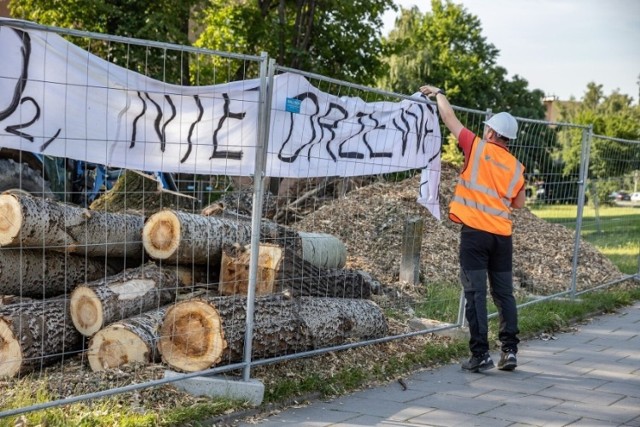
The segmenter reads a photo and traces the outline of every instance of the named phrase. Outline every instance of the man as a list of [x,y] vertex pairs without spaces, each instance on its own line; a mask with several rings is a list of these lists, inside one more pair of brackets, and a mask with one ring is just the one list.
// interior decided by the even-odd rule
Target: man
[[498,310],[500,324],[499,331],[502,354],[497,368],[511,372],[517,367],[518,333],[518,324],[516,303],[513,294],[512,269],[512,224],[510,213],[513,208],[522,208],[525,202],[524,167],[509,151],[507,144],[517,137],[517,121],[509,113],[501,112],[487,120],[482,139],[464,127],[456,116],[443,91],[436,87],[425,84],[419,90],[425,95],[435,97],[440,116],[451,133],[456,137],[465,157],[465,162],[450,207],[449,219],[462,225],[460,244],[460,276],[466,299],[465,312],[470,332],[469,346],[472,355],[469,360],[462,363],[462,369],[472,372],[478,372],[493,368],[494,364],[489,353],[487,307],[487,275],[489,279],[491,296]]

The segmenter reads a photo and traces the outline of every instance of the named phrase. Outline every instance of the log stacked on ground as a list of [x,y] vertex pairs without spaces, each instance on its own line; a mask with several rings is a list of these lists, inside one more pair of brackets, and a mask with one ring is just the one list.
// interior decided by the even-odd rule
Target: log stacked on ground
[[0,246],[8,247],[35,248],[82,254],[88,256],[109,256],[131,258],[141,258],[143,254],[141,236],[144,223],[144,216],[135,214],[108,213],[90,210],[48,199],[34,197],[25,194],[5,193],[0,196]]
[[246,244],[250,241],[251,231],[251,225],[223,218],[205,216],[170,210],[163,210],[149,217],[143,228],[143,245],[145,250],[152,258],[162,260],[193,264],[219,264],[223,245],[231,245],[235,243]]
[[61,295],[71,290],[79,283],[100,278],[113,273],[112,269],[103,261],[78,255],[39,250],[23,250],[10,248],[6,249],[2,248],[0,252],[0,293],[7,295],[18,295],[36,298],[47,298]]
[[157,350],[158,330],[161,325],[168,306],[157,309],[110,324],[96,333],[89,341],[87,355],[90,367],[95,372],[128,364],[137,363],[144,364],[161,361]]
[[[163,210],[150,216],[143,227],[143,245],[145,250],[152,258],[186,263],[205,264],[209,262],[219,262],[224,247],[231,245],[245,246],[251,242],[251,222],[247,216],[223,214],[216,216],[206,216],[171,210]],[[346,260],[346,249],[343,243],[335,237],[327,234],[298,232],[294,230],[269,221],[260,221],[260,242],[270,244],[276,244],[295,253],[311,264],[322,268],[343,268]]]
[[79,332],[86,336],[91,336],[110,323],[146,312],[159,307],[175,300],[178,288],[182,285],[180,278],[173,269],[157,267],[154,263],[148,263],[140,267],[126,270],[118,274],[81,285],[75,288],[70,297],[70,310],[73,323]]
[[[281,248],[266,244],[261,244],[259,249],[258,274],[256,285],[256,295],[272,292],[287,292],[293,296],[305,296],[351,298],[370,298],[372,294],[378,294],[382,285],[364,271],[348,269],[323,268],[315,266],[287,248]],[[245,295],[248,287],[250,254],[250,246],[241,247],[237,245],[224,247],[223,252],[219,289],[222,295],[241,294]]]
[[28,303],[14,304],[0,307],[0,377],[12,377],[50,363],[60,360],[66,355],[70,355],[79,350],[82,342],[82,335],[74,328],[69,315],[68,302],[65,298],[52,298],[47,300]]
[[[382,310],[371,300],[351,300],[340,298],[287,298],[280,293],[256,298],[255,303],[252,353],[255,358],[273,357],[342,343],[352,339],[360,340],[382,337],[387,333],[387,324]],[[243,353],[246,316],[246,298],[237,297],[218,297],[180,302],[167,310],[160,332],[158,346],[163,362],[174,370],[190,372],[206,369],[222,362],[241,362]]]

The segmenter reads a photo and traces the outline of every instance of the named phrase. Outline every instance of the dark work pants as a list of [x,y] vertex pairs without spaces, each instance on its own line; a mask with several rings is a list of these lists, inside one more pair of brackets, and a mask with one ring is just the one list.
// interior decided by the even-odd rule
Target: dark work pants
[[519,342],[517,335],[519,333],[516,303],[513,294],[512,267],[512,236],[501,236],[464,226],[461,231],[460,252],[460,276],[466,298],[465,313],[470,332],[470,339],[469,344],[472,354],[479,355],[489,351],[488,334],[487,305],[487,275],[489,279],[490,292],[499,314],[499,339],[502,344],[501,350],[517,352],[517,346]]

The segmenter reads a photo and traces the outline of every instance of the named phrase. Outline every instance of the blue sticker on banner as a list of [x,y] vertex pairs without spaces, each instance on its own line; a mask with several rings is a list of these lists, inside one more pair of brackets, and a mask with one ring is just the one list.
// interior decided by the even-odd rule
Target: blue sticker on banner
[[296,113],[300,113],[301,100],[294,98],[286,98],[286,110],[287,112]]

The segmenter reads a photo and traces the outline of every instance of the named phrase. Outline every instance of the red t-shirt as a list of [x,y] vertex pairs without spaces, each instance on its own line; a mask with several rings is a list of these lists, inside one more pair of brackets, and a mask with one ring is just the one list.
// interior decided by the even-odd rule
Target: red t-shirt
[[463,128],[459,135],[458,142],[459,147],[461,148],[464,154],[465,160],[465,168],[471,151],[471,149],[474,141],[477,136],[472,132],[466,128]]

